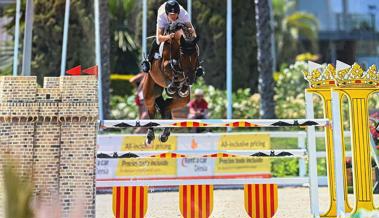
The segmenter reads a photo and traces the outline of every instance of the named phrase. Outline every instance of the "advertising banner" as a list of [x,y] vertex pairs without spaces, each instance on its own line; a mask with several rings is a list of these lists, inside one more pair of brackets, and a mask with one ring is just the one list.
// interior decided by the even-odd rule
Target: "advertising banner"
[[117,167],[118,160],[116,159],[97,159],[96,162],[96,178],[100,179],[107,178],[113,178],[115,175],[115,170]]
[[181,159],[177,159],[177,165],[178,169],[177,174],[178,177],[189,176],[193,177],[196,176],[210,176],[214,175],[214,158],[179,158]]
[[227,158],[218,158],[216,159],[215,168],[215,174],[222,174],[241,173],[246,174],[265,173],[269,173],[271,168],[271,163],[269,159],[268,158],[250,157],[229,157]]
[[129,159],[119,159],[118,162],[116,171],[115,176],[120,177],[134,177],[155,176],[176,176],[176,159],[172,158],[164,159],[166,158],[131,158]]
[[217,145],[217,149],[220,150],[269,150],[271,147],[270,140],[270,136],[267,134],[253,133],[255,134],[245,134],[221,135]]
[[177,139],[176,136],[170,136],[167,142],[163,143],[158,140],[154,140],[150,146],[145,145],[146,136],[142,135],[99,135],[97,141],[97,150],[100,152],[107,152],[130,151],[150,151],[165,150],[163,151],[172,150],[176,150]]
[[213,135],[203,134],[201,135],[191,135],[184,137],[179,136],[177,139],[177,150],[188,151],[198,151],[205,150],[209,151],[211,150],[216,151],[217,149],[217,145],[220,139],[220,135]]
[[[185,134],[171,135],[168,141],[162,144],[157,138],[151,146],[145,146],[145,135],[103,135],[98,137],[98,152],[105,152],[109,154],[116,152],[120,154],[127,152],[138,154],[139,158],[97,158],[97,179],[104,179],[133,178],[151,178],[168,177],[172,178],[176,177],[181,178],[206,178],[223,176],[222,178],[229,175],[234,177],[258,174],[269,174],[271,169],[271,162],[269,158],[243,156],[229,157],[204,157],[205,155],[216,154],[220,152],[228,152],[225,150],[246,151],[252,154],[256,150],[271,150],[270,135],[261,133],[247,134],[213,134]],[[188,151],[188,157],[180,158],[167,158],[151,157],[152,154],[157,155],[161,151],[163,153],[168,151],[185,155]]]
[[126,136],[128,137],[124,137],[121,146],[121,151],[144,151],[171,150],[176,150],[177,138],[176,136],[170,136],[167,142],[160,142],[158,139],[154,140],[150,146],[145,145],[146,136]]

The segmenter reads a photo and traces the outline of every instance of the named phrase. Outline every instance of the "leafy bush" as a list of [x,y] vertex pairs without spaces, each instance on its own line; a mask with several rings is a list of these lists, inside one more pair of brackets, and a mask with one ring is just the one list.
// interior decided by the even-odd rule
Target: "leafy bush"
[[110,104],[111,106],[111,118],[114,119],[136,119],[138,115],[138,109],[135,103],[135,96],[133,95],[131,96],[113,96],[112,95]]
[[278,159],[273,159],[272,162],[271,171],[273,175],[273,177],[278,177],[295,176],[299,175],[298,159],[296,158],[280,158]]
[[[275,90],[276,95],[275,95],[274,99],[276,103],[276,111],[277,117],[289,119],[292,118],[305,118],[305,89],[308,88],[308,82],[304,79],[303,72],[307,70],[307,63],[303,61],[299,61],[294,64],[290,65],[289,67],[283,66],[280,71],[274,74],[274,78],[276,83]],[[321,118],[323,113],[322,105],[323,105],[320,98],[314,96],[315,117]]]

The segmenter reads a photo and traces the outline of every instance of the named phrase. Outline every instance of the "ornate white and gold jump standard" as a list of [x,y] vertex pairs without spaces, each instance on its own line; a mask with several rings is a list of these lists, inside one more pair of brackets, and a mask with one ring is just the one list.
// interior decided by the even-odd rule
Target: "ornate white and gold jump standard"
[[[345,216],[345,212],[355,213],[361,209],[374,210],[371,165],[371,160],[368,103],[368,99],[371,94],[378,91],[379,81],[379,75],[374,64],[365,71],[356,62],[351,66],[342,62],[337,61],[335,69],[330,63],[325,67],[312,62],[309,63],[309,72],[304,73],[305,78],[309,81],[310,88],[305,91],[309,93],[314,93],[322,97],[324,104],[325,119],[332,120],[332,125],[325,128],[326,134],[328,180],[330,195],[330,205],[328,211],[320,217],[334,217]],[[343,134],[343,119],[341,115],[343,95],[347,97],[350,110],[350,130],[352,134],[351,141],[352,148],[353,170],[354,194],[356,198],[355,205],[351,208],[347,199],[347,188],[345,158],[345,146]]]

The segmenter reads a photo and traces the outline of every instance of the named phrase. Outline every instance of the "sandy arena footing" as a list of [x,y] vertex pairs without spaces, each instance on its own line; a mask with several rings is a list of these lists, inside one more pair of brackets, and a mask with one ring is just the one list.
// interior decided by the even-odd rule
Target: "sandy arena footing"
[[[311,217],[310,212],[310,206],[309,189],[305,187],[285,187],[278,190],[278,211],[275,217],[280,218]],[[214,208],[211,217],[214,218],[246,218],[247,215],[244,209],[243,194],[242,188],[237,190],[214,190]],[[147,218],[172,218],[181,217],[179,210],[179,201],[178,192],[156,192],[154,193],[149,193],[149,197]],[[112,211],[112,194],[98,194],[96,200],[96,216],[103,218],[110,218],[114,217]],[[320,210],[325,211],[329,203],[328,194],[328,189],[324,187],[319,189],[319,194]],[[375,202],[377,206],[379,202],[379,195],[375,195]],[[349,197],[350,202],[354,202],[354,197],[350,194]]]

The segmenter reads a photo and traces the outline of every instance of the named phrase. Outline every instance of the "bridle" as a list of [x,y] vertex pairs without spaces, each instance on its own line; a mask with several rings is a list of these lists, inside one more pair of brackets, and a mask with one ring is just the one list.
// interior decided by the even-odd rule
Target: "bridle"
[[[196,43],[194,50],[192,47],[190,50],[186,51],[181,47],[180,49],[179,60],[180,60],[179,63],[180,69],[182,69],[181,64],[183,61],[183,56],[188,52],[189,63],[193,66],[193,70],[192,68],[191,71],[195,72],[195,71],[200,64],[199,58],[199,48],[197,44]],[[194,65],[192,62],[192,57],[196,51],[196,55],[195,60],[196,58]]]

